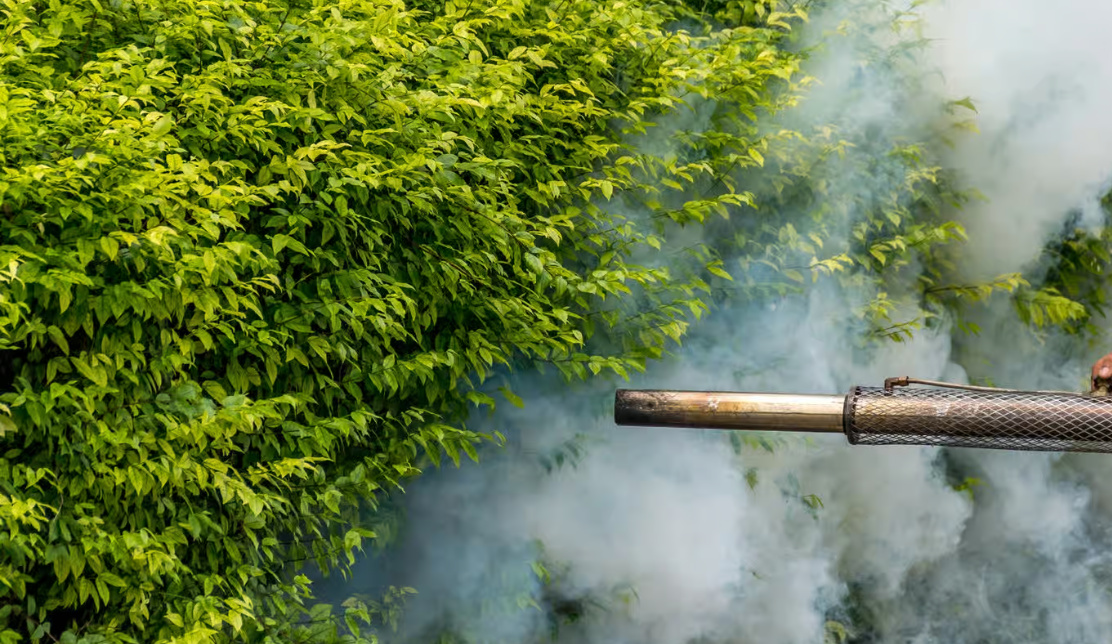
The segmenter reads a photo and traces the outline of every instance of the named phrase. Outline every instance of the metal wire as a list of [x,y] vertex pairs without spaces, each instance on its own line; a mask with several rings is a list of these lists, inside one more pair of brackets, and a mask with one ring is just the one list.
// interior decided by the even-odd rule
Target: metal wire
[[894,387],[903,387],[912,384],[920,384],[935,387],[957,389],[982,392],[997,393],[1054,394],[1059,395],[1088,397],[1088,395],[1071,391],[1049,390],[1026,390],[979,386],[914,378],[905,376],[896,378],[889,378],[885,380],[885,390],[890,390]]
[[902,444],[956,446],[1014,450],[1112,452],[1112,399],[1105,397],[1091,397],[1068,392],[981,391],[964,388],[937,389],[856,387],[851,393],[847,406],[845,424],[846,435],[852,444],[871,445]]

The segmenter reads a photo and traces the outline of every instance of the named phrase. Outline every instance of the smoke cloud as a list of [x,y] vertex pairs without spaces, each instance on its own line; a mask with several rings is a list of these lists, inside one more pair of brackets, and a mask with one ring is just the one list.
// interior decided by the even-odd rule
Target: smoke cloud
[[1080,209],[1088,226],[1101,224],[1098,200],[1112,175],[1112,120],[1106,118],[1112,105],[1112,59],[1104,53],[1105,26],[1112,17],[1112,5],[1084,0],[1064,0],[1048,11],[1031,1],[985,0],[962,2],[948,0],[933,5],[925,12],[930,27],[927,36],[936,40],[931,52],[948,95],[972,97],[978,107],[980,136],[963,138],[951,160],[988,200],[967,210],[963,217],[979,252],[964,253],[963,260],[970,277],[981,278],[1017,270],[1036,256],[1049,235],[1057,232],[1065,215],[1072,209]]
[[[417,642],[449,630],[462,642],[556,642],[674,644],[725,642],[809,643],[842,640],[925,644],[1035,641],[1066,644],[1112,640],[1111,483],[1108,457],[906,447],[852,448],[840,437],[770,439],[710,432],[615,428],[609,415],[613,383],[561,385],[533,376],[514,385],[527,401],[525,410],[500,410],[496,421],[511,443],[481,464],[427,474],[413,485],[403,500],[406,528],[385,556],[369,556],[357,566],[353,583],[325,586],[326,598],[379,590],[390,584],[416,587],[397,639]],[[988,197],[960,215],[971,235],[959,269],[972,280],[1029,267],[1073,210],[1088,213],[1083,225],[1100,225],[1098,199],[1112,172],[1112,63],[1103,44],[1112,5],[1066,0],[1050,8],[1043,2],[970,1],[937,3],[927,11],[929,47],[923,61],[938,70],[935,92],[976,101],[981,135],[963,138],[948,160]],[[853,310],[869,297],[822,281],[806,294],[760,305],[726,307],[698,326],[675,357],[654,365],[632,387],[833,393],[903,374],[959,381],[972,374],[1008,386],[1076,389],[1094,352],[1081,338],[1053,334],[1038,341],[1017,322],[1006,301],[982,309],[980,338],[955,343],[956,332],[945,323],[904,343],[864,348],[856,341]],[[833,46],[816,64],[824,84],[790,116],[795,127],[852,117],[854,125],[911,134],[932,114],[896,109],[897,87],[859,67],[850,43]],[[884,173],[864,178],[848,172],[831,176],[835,189],[869,200],[885,192]],[[814,41],[847,16],[815,16],[809,37]]]

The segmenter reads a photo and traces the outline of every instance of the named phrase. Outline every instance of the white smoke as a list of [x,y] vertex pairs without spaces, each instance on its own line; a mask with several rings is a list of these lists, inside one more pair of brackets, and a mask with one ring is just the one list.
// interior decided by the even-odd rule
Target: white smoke
[[[925,644],[1033,641],[1069,644],[1112,640],[1112,564],[1104,554],[1111,534],[1112,486],[1105,457],[848,446],[841,437],[790,438],[769,450],[732,444],[729,436],[709,432],[616,428],[607,415],[608,383],[554,389],[549,382],[522,381],[527,409],[499,414],[500,426],[514,427],[508,452],[484,464],[427,476],[407,496],[409,531],[387,558],[365,562],[356,577],[369,584],[398,583],[419,588],[403,625],[403,639],[415,642],[445,626],[478,642],[527,642],[555,633],[557,641],[656,644],[699,642],[821,643],[829,619],[869,630],[870,641]],[[982,135],[962,140],[950,159],[989,199],[961,214],[971,237],[960,268],[971,279],[1019,270],[1034,260],[1072,208],[1098,214],[1096,200],[1112,171],[1112,65],[1102,43],[1112,4],[1067,0],[1053,5],[1028,1],[972,0],[939,4],[928,11],[932,53],[946,96],[974,98]],[[981,351],[955,355],[949,326],[918,332],[914,340],[862,352],[847,321],[866,294],[848,293],[822,282],[805,295],[760,308],[726,308],[698,327],[675,359],[656,364],[634,387],[840,393],[853,384],[875,384],[894,374],[963,381],[967,368],[1007,386],[1077,388],[1078,372],[1095,356],[1076,338],[1054,336],[1039,345],[1015,323],[1006,302],[986,309]],[[862,71],[845,51],[833,50],[821,68],[825,86],[795,116],[802,122],[820,122],[834,111],[859,108],[859,119],[903,130],[919,116],[894,109],[891,94],[873,82],[861,93]],[[592,438],[580,460],[549,473],[538,464],[581,434]],[[873,193],[877,177],[840,176],[841,189]],[[541,552],[554,569],[547,588],[528,566]],[[954,490],[954,473],[981,479],[970,494]],[[858,97],[846,104],[844,86],[855,83]],[[508,595],[524,601],[507,606],[497,603]],[[818,18],[815,33],[832,23]]]
[[979,112],[980,136],[962,138],[952,161],[989,200],[965,211],[964,218],[976,249],[961,258],[971,277],[982,278],[1017,270],[1036,256],[1048,237],[1056,232],[1070,209],[1081,209],[1088,225],[1099,224],[1097,199],[1112,174],[1112,58],[1105,53],[1106,26],[1112,18],[1112,4],[1090,0],[1064,0],[1054,4],[1052,11],[1032,0],[947,0],[931,5],[926,14],[929,26],[928,37],[936,40],[930,52],[940,71],[945,92],[954,97],[972,96]]

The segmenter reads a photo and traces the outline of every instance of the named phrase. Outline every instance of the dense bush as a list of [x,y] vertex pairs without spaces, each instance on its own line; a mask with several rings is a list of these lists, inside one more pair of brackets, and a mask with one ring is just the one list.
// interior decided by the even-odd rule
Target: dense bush
[[[338,637],[332,617],[316,612],[299,625],[312,590],[296,566],[312,558],[325,567],[341,565],[371,532],[356,519],[381,492],[446,454],[456,461],[484,438],[460,424],[471,406],[494,405],[482,384],[495,366],[551,365],[572,377],[639,366],[683,332],[684,319],[704,306],[694,295],[722,265],[704,249],[693,249],[687,275],[630,262],[634,250],[659,247],[666,222],[691,223],[744,206],[751,196],[733,191],[728,173],[759,165],[768,143],[754,120],[790,101],[798,59],[779,48],[791,20],[760,2],[718,9],[720,20],[740,11],[736,29],[704,30],[705,21],[680,4],[617,0],[399,2],[388,0],[282,3],[239,0],[42,2],[5,2],[0,30],[0,500],[0,641],[292,641]],[[737,106],[718,138],[714,162],[636,151],[628,143],[690,93]],[[645,308],[635,317],[616,315],[603,298],[627,293]],[[643,197],[637,218],[606,203],[623,190]],[[683,188],[708,175],[717,187],[712,197],[687,198]],[[353,625],[390,611],[360,604],[348,610]],[[583,352],[592,335],[606,352]]]

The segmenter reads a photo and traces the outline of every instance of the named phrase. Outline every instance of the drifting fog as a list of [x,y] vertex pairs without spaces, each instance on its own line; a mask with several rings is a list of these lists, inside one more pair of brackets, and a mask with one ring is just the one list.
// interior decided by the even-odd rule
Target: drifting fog
[[[651,366],[630,385],[607,382],[564,386],[550,380],[521,378],[515,388],[526,400],[526,409],[500,409],[488,422],[511,437],[502,453],[488,452],[482,465],[428,473],[403,498],[404,527],[397,542],[385,557],[370,555],[356,567],[354,583],[328,583],[324,593],[336,601],[353,592],[379,592],[387,584],[414,586],[419,594],[410,600],[398,639],[429,642],[445,626],[468,638],[467,642],[537,642],[555,634],[556,642],[684,644],[688,642],[820,643],[831,620],[848,625],[851,638],[868,636],[867,642],[937,644],[1023,641],[1070,643],[1112,641],[1112,456],[992,452],[912,447],[849,447],[843,437],[787,438],[772,451],[737,445],[721,432],[615,428],[610,417],[614,386],[842,393],[853,384],[877,385],[888,375],[960,380],[988,376],[1002,386],[1078,389],[1091,362],[1109,348],[1055,335],[1041,341],[1020,326],[1005,300],[982,311],[983,332],[963,358],[949,328],[917,332],[914,341],[862,351],[846,321],[867,295],[840,291],[823,280],[806,294],[770,306],[720,309],[696,327],[674,358]],[[959,215],[972,238],[960,252],[960,271],[971,280],[1033,268],[1046,241],[1059,234],[1070,211],[1081,210],[1083,226],[1103,225],[1096,201],[1112,174],[1112,61],[1104,44],[1112,4],[1067,0],[1051,5],[1033,0],[965,0],[939,3],[927,9],[925,64],[941,97],[973,97],[980,134],[963,138],[948,161],[988,198]],[[805,126],[851,115],[879,127],[914,134],[916,115],[895,109],[895,91],[856,67],[851,43],[831,46],[816,73],[825,83],[791,117]],[[836,190],[870,193],[876,178],[838,176]],[[550,470],[541,465],[570,443],[583,446],[582,455]],[[544,555],[552,581],[546,587],[529,563]],[[811,39],[842,17],[814,17]],[[952,489],[963,477],[978,477],[973,495]],[[869,624],[870,633],[852,632],[855,624]]]
[[930,53],[943,75],[948,95],[973,97],[979,109],[980,136],[964,139],[952,161],[970,183],[989,196],[989,201],[966,211],[967,228],[978,252],[966,253],[967,270],[976,278],[1015,270],[1037,254],[1049,236],[1057,231],[1067,210],[1081,209],[1085,226],[1102,224],[1097,198],[1106,191],[1112,174],[1112,118],[1112,58],[1101,50],[1112,6],[1098,0],[1063,0],[1050,11],[1033,0],[949,0],[929,5],[925,15],[931,26],[928,36],[937,40]]

